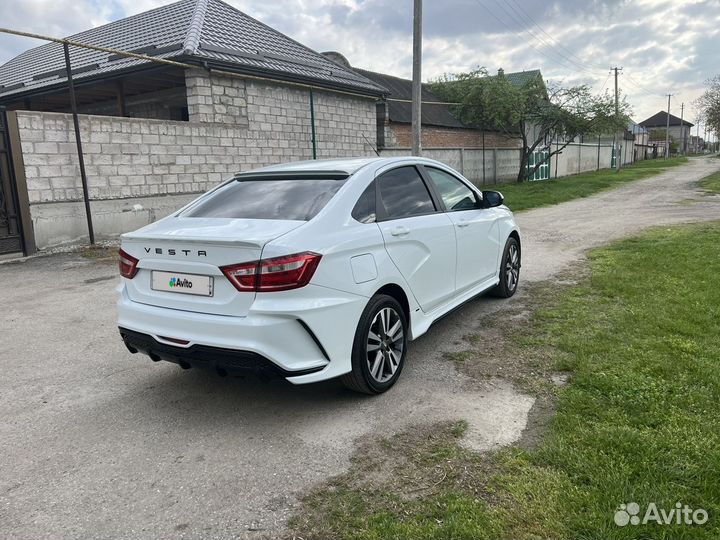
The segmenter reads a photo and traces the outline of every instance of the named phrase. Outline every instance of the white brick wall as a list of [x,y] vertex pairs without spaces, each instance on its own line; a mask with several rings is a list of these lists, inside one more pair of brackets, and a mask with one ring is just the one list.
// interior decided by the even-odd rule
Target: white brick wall
[[[309,92],[304,89],[233,78],[207,77],[205,73],[194,71],[187,76],[189,122],[88,115],[80,115],[80,127],[91,201],[143,198],[156,201],[158,196],[202,193],[234,173],[270,164],[312,158]],[[24,111],[17,112],[31,211],[37,204],[64,203],[83,200],[72,118],[70,114]],[[314,91],[318,158],[365,155],[374,155],[367,138],[375,146],[376,136],[374,100],[321,91]],[[47,238],[38,228],[52,225],[44,221],[35,225],[37,234]],[[52,239],[64,237],[53,230]],[[77,220],[85,219],[78,213]]]
[[[195,77],[197,84],[192,88],[204,90],[203,103],[195,103],[190,122],[80,115],[80,127],[91,199],[96,200],[203,192],[235,172],[277,163],[312,158],[309,100],[309,93],[305,90],[234,79],[224,79],[205,86],[202,77]],[[71,114],[19,111],[18,118],[30,203],[74,201],[83,197]],[[373,100],[315,91],[315,103],[318,158],[373,154],[363,135],[375,145],[375,108]],[[205,96],[215,105],[205,105]]]

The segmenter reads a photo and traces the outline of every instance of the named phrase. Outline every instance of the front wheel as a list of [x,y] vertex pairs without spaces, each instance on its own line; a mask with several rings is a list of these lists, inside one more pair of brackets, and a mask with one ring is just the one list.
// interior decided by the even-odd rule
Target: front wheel
[[492,295],[503,298],[508,298],[514,295],[518,287],[521,262],[521,256],[519,243],[516,238],[510,237],[507,241],[503,253],[499,274],[499,283],[492,291]]
[[375,295],[370,301],[361,315],[355,335],[352,353],[352,371],[341,378],[343,382],[349,389],[368,394],[378,394],[386,391],[396,382],[403,368],[407,346],[407,320],[401,305],[393,298],[386,295]]

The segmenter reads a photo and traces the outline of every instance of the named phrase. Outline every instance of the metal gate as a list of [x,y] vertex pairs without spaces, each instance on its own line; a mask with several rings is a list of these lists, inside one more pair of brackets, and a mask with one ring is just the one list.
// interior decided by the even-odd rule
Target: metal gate
[[[528,161],[526,170],[528,174],[528,180],[532,181],[539,180],[546,180],[550,178],[550,166],[549,151],[545,150],[534,152],[528,156]],[[542,163],[534,173],[530,174],[535,165],[541,162]]]
[[0,255],[18,252],[23,252],[22,229],[21,221],[18,209],[19,209],[18,197],[10,147],[10,142],[7,118],[7,114],[4,108],[0,108]]

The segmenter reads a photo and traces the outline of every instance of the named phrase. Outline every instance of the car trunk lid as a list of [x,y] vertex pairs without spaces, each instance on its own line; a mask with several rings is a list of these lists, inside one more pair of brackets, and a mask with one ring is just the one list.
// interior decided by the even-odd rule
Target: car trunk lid
[[[304,221],[278,220],[176,217],[171,216],[134,232],[122,235],[122,250],[139,260],[137,265],[138,271],[134,278],[126,281],[128,294],[131,300],[150,305],[195,312],[234,316],[246,316],[255,298],[255,292],[240,292],[229,282],[220,269],[224,266],[259,260],[265,244],[302,225]],[[212,291],[207,289],[210,281]],[[177,283],[186,285],[178,288]]]

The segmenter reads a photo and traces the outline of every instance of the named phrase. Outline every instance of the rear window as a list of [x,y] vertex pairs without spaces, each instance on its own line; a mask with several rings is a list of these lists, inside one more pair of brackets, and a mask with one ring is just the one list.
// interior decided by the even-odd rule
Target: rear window
[[294,220],[308,221],[318,213],[344,184],[344,180],[326,179],[304,179],[259,179],[235,180],[220,188],[199,203],[182,213],[180,217],[217,218]]

